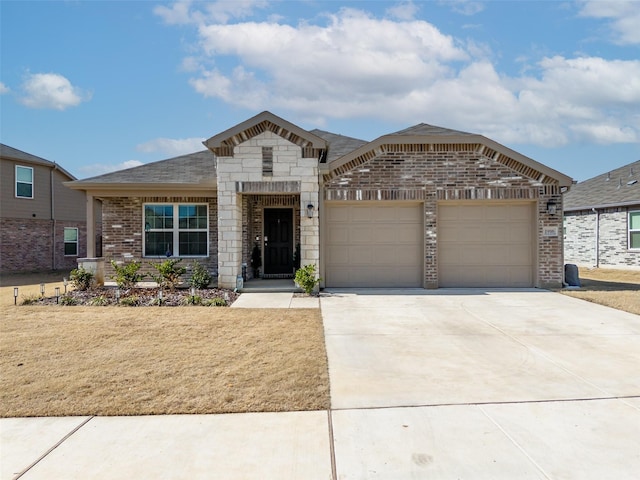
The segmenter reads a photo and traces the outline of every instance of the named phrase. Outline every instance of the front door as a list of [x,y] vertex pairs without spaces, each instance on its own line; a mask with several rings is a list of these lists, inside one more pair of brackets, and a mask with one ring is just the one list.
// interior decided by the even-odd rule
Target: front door
[[293,209],[264,209],[264,275],[272,275],[293,274]]

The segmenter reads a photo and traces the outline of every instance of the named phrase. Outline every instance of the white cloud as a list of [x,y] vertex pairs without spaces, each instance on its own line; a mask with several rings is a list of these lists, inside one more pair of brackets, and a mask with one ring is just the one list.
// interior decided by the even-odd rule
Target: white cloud
[[637,0],[623,1],[619,0],[613,1],[592,0],[584,2],[580,11],[581,16],[596,18],[610,19],[610,27],[613,32],[614,42],[621,44],[640,44],[640,4]]
[[484,10],[484,3],[479,1],[469,0],[440,0],[439,2],[440,4],[450,6],[453,11],[460,14],[468,16],[474,15]]
[[202,24],[206,22],[216,22],[225,23],[234,18],[246,18],[251,16],[256,9],[264,8],[268,6],[267,0],[221,0],[205,4],[196,4],[197,8],[202,6],[203,10],[192,8],[193,2],[190,0],[181,0],[174,3],[170,8],[162,5],[154,8],[154,13],[159,16],[168,24]]
[[411,1],[405,1],[407,2],[400,3],[391,7],[386,10],[387,14],[392,17],[401,20],[411,20],[415,18],[415,16],[419,10],[418,6]]
[[204,139],[200,138],[172,139],[166,138],[157,138],[150,141],[137,145],[135,150],[145,153],[153,153],[158,152],[171,157],[204,150],[205,148],[202,143]]
[[10,89],[2,82],[0,82],[0,95],[5,94],[10,92]]
[[38,73],[34,74],[29,74],[23,83],[22,87],[24,94],[20,100],[26,106],[32,108],[52,109],[61,110],[79,105],[81,102],[90,100],[91,95],[72,85],[68,79],[61,75],[53,73]]
[[462,43],[425,21],[377,18],[361,10],[345,8],[324,17],[324,24],[301,23],[293,26],[271,22],[209,23],[198,26],[202,59],[217,66],[213,70],[194,56],[187,61],[191,71],[200,72],[189,80],[192,87],[202,95],[253,111],[270,110],[289,112],[295,117],[322,126],[328,118],[365,118],[390,120],[407,125],[424,122],[481,133],[502,142],[557,146],[573,141],[605,143],[640,141],[640,61],[607,60],[597,57],[564,58],[559,56],[541,59],[516,77],[497,71],[489,47],[469,41]]
[[79,171],[92,177],[112,172],[135,167],[143,165],[143,162],[136,160],[129,160],[118,164],[96,164],[86,165],[79,167]]

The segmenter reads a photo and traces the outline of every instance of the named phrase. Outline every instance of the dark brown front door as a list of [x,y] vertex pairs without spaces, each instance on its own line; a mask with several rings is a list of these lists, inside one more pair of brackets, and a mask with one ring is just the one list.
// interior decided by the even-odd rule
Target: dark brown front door
[[287,274],[293,274],[293,213],[292,209],[264,209],[264,248],[265,252],[264,275]]

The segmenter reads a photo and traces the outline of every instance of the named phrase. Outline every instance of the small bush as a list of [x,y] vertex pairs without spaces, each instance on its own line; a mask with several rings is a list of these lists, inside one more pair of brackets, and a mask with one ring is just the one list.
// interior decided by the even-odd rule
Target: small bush
[[202,305],[203,303],[203,299],[201,296],[197,295],[189,295],[183,299],[183,304],[186,305]]
[[60,296],[60,304],[62,305],[69,306],[73,306],[78,304],[77,300],[72,296],[68,294],[67,294]]
[[182,259],[168,259],[161,263],[150,263],[158,271],[158,275],[153,275],[152,277],[161,288],[168,288],[173,291],[180,281],[181,276],[186,272],[186,268],[177,265]]
[[121,265],[112,259],[110,262],[116,273],[110,277],[115,280],[118,287],[122,289],[128,289],[134,287],[136,284],[144,279],[147,275],[138,272],[141,267],[141,263],[137,261],[132,261]]
[[131,295],[131,296],[124,297],[120,299],[120,304],[126,306],[138,306],[139,304],[139,297],[135,295]]
[[211,283],[212,277],[208,270],[204,266],[198,262],[194,260],[192,270],[192,276],[190,282],[191,286],[197,289],[202,289],[206,288]]
[[39,302],[41,297],[37,295],[33,294],[31,295],[24,295],[22,296],[21,305],[31,305]]
[[301,268],[296,271],[295,278],[295,282],[309,295],[311,294],[322,279],[318,277],[316,279],[316,266],[313,264],[308,264]]
[[110,303],[109,299],[105,296],[103,294],[92,299],[90,303],[93,306],[105,306],[109,304]]
[[70,274],[70,278],[73,286],[78,290],[83,291],[90,289],[93,285],[94,281],[94,274],[80,266],[79,268],[72,270]]
[[211,299],[203,303],[203,305],[208,306],[227,306],[227,302],[224,298],[218,297]]

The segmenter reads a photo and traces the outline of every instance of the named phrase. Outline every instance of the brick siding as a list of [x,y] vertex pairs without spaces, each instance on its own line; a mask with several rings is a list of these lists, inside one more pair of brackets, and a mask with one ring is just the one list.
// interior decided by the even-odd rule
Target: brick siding
[[599,240],[598,250],[596,256],[596,214],[590,210],[565,212],[565,261],[579,266],[588,267],[640,268],[640,251],[628,250],[628,212],[640,210],[640,205],[632,207],[625,207],[602,209],[598,210],[599,218]]
[[[531,200],[538,204],[537,275],[537,285],[544,288],[559,287],[563,280],[562,214],[548,215],[546,207],[548,201],[554,201],[558,207],[558,212],[562,212],[562,197],[557,185],[543,184],[536,178],[530,178],[489,157],[479,154],[471,148],[467,151],[416,151],[402,152],[399,145],[393,152],[382,153],[364,162],[353,162],[353,170],[325,176],[324,199],[329,200],[424,200],[425,208],[424,283],[427,288],[437,287],[437,205],[439,201],[454,200]],[[543,237],[543,227],[558,227],[558,237]]]

